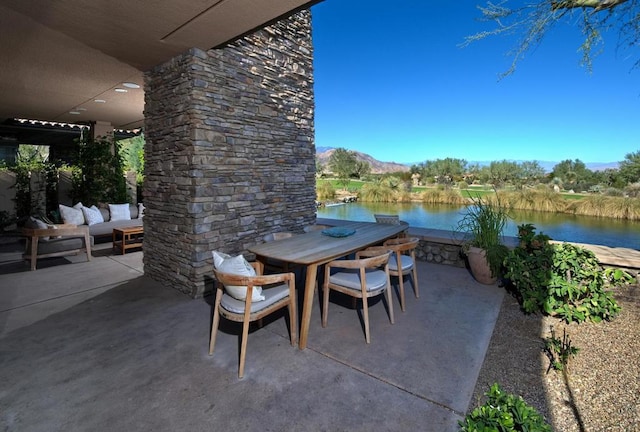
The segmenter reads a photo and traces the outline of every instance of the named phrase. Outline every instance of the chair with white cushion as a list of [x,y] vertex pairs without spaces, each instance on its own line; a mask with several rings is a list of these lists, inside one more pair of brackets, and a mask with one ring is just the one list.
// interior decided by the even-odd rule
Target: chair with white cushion
[[[238,377],[243,378],[247,346],[248,334],[250,322],[258,320],[282,308],[288,307],[291,345],[295,346],[297,342],[297,319],[295,277],[294,273],[284,273],[269,275],[248,275],[233,273],[226,273],[214,268],[214,274],[217,286],[212,323],[209,350],[209,354],[213,355],[220,316],[232,321],[243,322]],[[252,266],[254,273],[257,267],[254,262]]]
[[[328,310],[330,290],[334,290],[353,297],[362,299],[363,316],[365,332],[366,343],[370,343],[369,317],[368,306],[368,298],[387,292],[387,300],[390,323],[394,323],[393,307],[390,289],[390,277],[388,263],[391,253],[387,247],[372,247],[365,250],[357,252],[355,260],[345,259],[335,260],[325,265],[325,271],[323,289],[322,327],[326,327],[328,319]],[[331,274],[336,268],[340,271]]]
[[415,254],[415,250],[419,243],[419,239],[414,237],[406,237],[402,238],[396,238],[390,239],[384,242],[384,246],[392,250],[393,254],[389,260],[389,269],[390,275],[398,277],[399,283],[399,293],[401,308],[403,312],[405,310],[404,276],[410,274],[412,277],[412,283],[414,290],[415,297],[419,299],[419,291],[416,262]]

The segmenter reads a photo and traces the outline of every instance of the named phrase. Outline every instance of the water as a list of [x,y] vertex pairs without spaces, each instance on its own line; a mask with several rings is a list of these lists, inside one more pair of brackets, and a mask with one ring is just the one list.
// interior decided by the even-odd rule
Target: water
[[[505,230],[505,236],[517,236],[517,226],[524,223],[531,223],[536,227],[538,232],[543,232],[555,240],[637,249],[640,249],[640,222],[572,215],[541,212],[512,211],[511,215],[514,219],[509,221]],[[398,214],[401,220],[408,222],[411,226],[434,229],[449,230],[455,230],[458,221],[462,216],[463,207],[447,205],[437,205],[414,203],[391,204],[383,203],[352,203],[337,206],[320,208],[317,212],[318,217],[335,219],[361,221],[374,221],[373,213],[392,214]]]

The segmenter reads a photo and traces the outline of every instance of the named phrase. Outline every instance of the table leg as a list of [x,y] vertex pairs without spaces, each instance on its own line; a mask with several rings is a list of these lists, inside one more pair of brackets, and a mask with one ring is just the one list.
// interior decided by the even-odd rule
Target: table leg
[[300,332],[299,349],[305,349],[307,344],[307,338],[309,329],[315,289],[317,276],[317,272],[318,264],[312,264],[307,267],[306,272],[305,288],[303,306],[301,327]]

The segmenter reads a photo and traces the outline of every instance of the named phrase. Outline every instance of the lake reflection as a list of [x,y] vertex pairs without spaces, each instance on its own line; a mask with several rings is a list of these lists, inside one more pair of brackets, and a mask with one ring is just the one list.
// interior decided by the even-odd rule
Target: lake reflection
[[[640,249],[640,223],[636,221],[624,221],[611,219],[542,212],[511,211],[513,220],[509,221],[504,235],[517,236],[517,226],[524,223],[530,223],[536,226],[538,232],[542,231],[555,240]],[[317,217],[359,221],[374,221],[373,213],[397,214],[412,226],[435,229],[448,230],[454,230],[461,215],[463,207],[447,205],[435,205],[415,203],[388,204],[384,203],[352,203],[337,206],[320,208],[317,213]]]

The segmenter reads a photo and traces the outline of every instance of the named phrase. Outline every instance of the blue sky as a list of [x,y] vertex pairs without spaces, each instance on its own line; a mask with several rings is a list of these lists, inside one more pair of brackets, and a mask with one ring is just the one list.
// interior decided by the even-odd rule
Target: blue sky
[[451,157],[472,161],[511,160],[559,161],[576,158],[588,163],[623,161],[627,153],[640,150],[640,70],[631,70],[635,59],[632,52],[618,50],[616,37],[605,38],[604,53],[596,57],[592,75],[580,65],[579,45],[582,39],[578,28],[562,24],[546,37],[541,46],[526,55],[513,75],[499,81],[499,75],[510,67],[511,59],[506,53],[517,44],[514,38],[492,37],[461,49],[465,36],[491,28],[489,23],[479,23],[480,11],[475,7],[483,1],[432,2],[404,0],[393,2],[354,0],[327,0],[312,7],[316,112],[316,147],[341,147],[366,153],[381,161],[407,163]]

